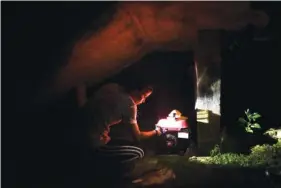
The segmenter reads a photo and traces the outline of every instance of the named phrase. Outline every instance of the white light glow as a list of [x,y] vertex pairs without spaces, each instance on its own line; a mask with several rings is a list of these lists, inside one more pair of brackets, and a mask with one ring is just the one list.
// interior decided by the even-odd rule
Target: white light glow
[[189,138],[189,134],[184,132],[178,132],[178,138],[182,138],[187,139]]
[[183,120],[176,121],[175,119],[170,118],[168,119],[160,119],[156,125],[161,127],[164,128],[186,128],[187,126],[186,122]]
[[219,80],[212,84],[211,89],[213,91],[213,95],[210,97],[197,97],[195,107],[195,109],[204,110],[208,110],[213,112],[214,114],[221,115],[220,112],[220,105],[221,87],[221,80]]
[[209,123],[209,120],[207,119],[197,119],[197,122],[199,122],[207,124]]

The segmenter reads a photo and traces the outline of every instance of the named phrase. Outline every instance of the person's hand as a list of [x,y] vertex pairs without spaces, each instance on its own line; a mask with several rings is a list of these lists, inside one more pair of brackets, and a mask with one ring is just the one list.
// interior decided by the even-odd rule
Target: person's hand
[[159,136],[161,136],[163,133],[163,129],[160,127],[156,127],[155,132],[156,130],[156,135]]
[[107,144],[111,139],[108,134],[109,134],[108,130],[103,130],[105,131],[101,134],[103,135],[100,135],[100,140],[103,144]]

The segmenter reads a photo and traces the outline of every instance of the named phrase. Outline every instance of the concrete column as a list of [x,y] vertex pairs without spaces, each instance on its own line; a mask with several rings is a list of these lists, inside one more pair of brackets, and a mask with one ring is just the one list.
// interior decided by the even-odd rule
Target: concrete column
[[[196,101],[195,108],[197,112],[197,145],[199,150],[199,154],[204,155],[208,155],[210,151],[213,147],[219,141],[220,121],[220,102],[221,90],[220,86],[221,78],[221,67],[220,44],[220,32],[216,30],[207,30],[205,31],[200,31],[198,35],[198,41],[194,51],[194,56],[196,76]],[[200,111],[204,111],[207,113],[199,114]]]

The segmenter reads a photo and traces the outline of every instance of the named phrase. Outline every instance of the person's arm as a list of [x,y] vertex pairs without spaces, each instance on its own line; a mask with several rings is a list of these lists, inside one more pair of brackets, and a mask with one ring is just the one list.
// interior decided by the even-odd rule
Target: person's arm
[[145,139],[158,135],[160,135],[160,132],[157,130],[156,129],[151,131],[141,131],[140,132],[139,127],[137,123],[133,123],[135,124],[132,124],[132,129],[135,136],[138,140],[142,140]]
[[140,131],[139,126],[136,119],[137,115],[137,107],[134,105],[130,107],[127,112],[126,115],[123,120],[130,124],[132,128],[132,131],[134,135],[137,140],[141,140],[145,139],[158,135],[162,134],[161,133],[160,131],[156,129],[151,131]]

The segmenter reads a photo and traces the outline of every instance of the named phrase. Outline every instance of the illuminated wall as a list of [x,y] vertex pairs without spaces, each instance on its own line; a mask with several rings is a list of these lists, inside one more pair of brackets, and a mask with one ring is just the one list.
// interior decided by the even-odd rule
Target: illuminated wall
[[209,110],[216,114],[220,115],[220,110],[221,78],[221,65],[220,32],[215,30],[211,31],[211,30],[203,31],[199,32],[198,39],[198,43],[195,49],[195,57],[197,90],[196,91],[196,102],[195,109],[205,110]]
[[194,52],[196,75],[196,99],[195,108],[197,112],[196,117],[197,124],[196,128],[198,152],[202,155],[208,155],[210,151],[219,140],[220,130],[220,108],[221,102],[220,98],[221,94],[221,55],[220,32],[216,30],[207,30],[199,32],[198,38],[198,42]]

